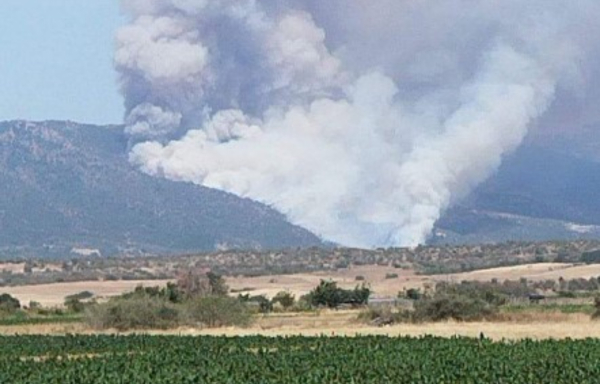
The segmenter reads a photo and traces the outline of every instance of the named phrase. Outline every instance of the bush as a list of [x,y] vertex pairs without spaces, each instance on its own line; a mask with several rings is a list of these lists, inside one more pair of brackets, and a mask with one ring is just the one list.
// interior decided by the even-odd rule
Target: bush
[[391,325],[396,323],[409,322],[413,321],[413,312],[405,310],[395,311],[388,307],[383,308],[368,308],[361,312],[358,317],[359,321],[378,326]]
[[385,279],[396,279],[400,276],[396,273],[387,273],[385,277]]
[[[422,297],[423,296],[420,290],[415,288],[411,288],[407,290],[406,291],[404,296],[408,299],[413,300],[420,300]],[[401,296],[400,293],[399,296]]]
[[481,300],[495,306],[503,305],[507,302],[509,297],[518,297],[527,298],[532,293],[532,289],[527,286],[527,282],[515,281],[507,281],[501,284],[490,282],[464,281],[458,284],[454,283],[441,282],[437,283],[435,288],[436,294],[450,296],[461,296]]
[[87,323],[94,328],[99,329],[109,329],[113,328],[122,331],[134,329],[168,329],[179,325],[179,312],[174,305],[163,300],[156,298],[144,296],[121,298],[114,299],[106,303],[93,305],[87,309],[85,318]]
[[64,304],[70,312],[77,313],[83,312],[85,308],[85,304],[78,299],[76,298],[70,298],[66,299]]
[[252,317],[250,312],[246,306],[239,300],[225,296],[206,296],[204,297],[198,297],[188,302],[184,311],[185,322],[194,325],[200,325],[212,328],[216,327],[233,326],[247,326],[251,323]]
[[256,305],[261,313],[270,313],[273,309],[273,302],[264,295],[259,295],[251,296],[248,294],[243,295],[241,293],[238,297],[238,301],[247,304],[251,304]]
[[417,300],[415,303],[415,308],[413,316],[415,321],[443,321],[447,320],[468,321],[476,321],[490,318],[497,313],[497,306],[492,305],[480,299],[461,296],[440,295],[431,299]]
[[562,291],[562,290],[557,292],[557,296],[561,298],[576,298],[577,296],[578,295],[574,292],[570,291]]
[[15,298],[8,294],[4,293],[5,294],[0,295],[0,311],[10,313],[15,311],[21,308],[21,305],[18,299]]
[[84,291],[71,295],[65,297],[65,301],[66,301],[74,299],[79,300],[84,300],[92,298],[94,295],[95,294],[89,291]]
[[594,300],[594,304],[595,310],[591,317],[593,320],[597,320],[600,319],[600,298],[598,295]]
[[355,281],[365,281],[365,277],[361,275],[357,275],[356,277],[355,275]]
[[279,303],[284,309],[288,309],[294,305],[295,301],[295,296],[290,293],[291,292],[285,291],[280,291],[273,297],[272,301],[275,305],[275,303]]

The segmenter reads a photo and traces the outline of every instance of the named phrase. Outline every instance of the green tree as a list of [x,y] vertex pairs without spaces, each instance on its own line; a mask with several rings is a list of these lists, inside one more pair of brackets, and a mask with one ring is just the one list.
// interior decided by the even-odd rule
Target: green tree
[[307,299],[311,305],[315,307],[324,306],[331,308],[336,308],[343,304],[347,304],[355,306],[364,305],[368,303],[371,292],[367,285],[363,284],[357,287],[353,290],[345,290],[338,287],[336,282],[322,280],[318,286],[307,295]]

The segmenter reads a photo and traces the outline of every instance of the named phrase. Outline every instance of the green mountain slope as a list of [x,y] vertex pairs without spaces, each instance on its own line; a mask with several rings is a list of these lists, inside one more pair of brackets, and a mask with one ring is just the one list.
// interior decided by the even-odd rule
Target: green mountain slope
[[104,254],[127,253],[166,253],[241,247],[274,248],[318,245],[321,241],[308,231],[288,223],[284,216],[263,205],[225,193],[184,183],[178,183],[148,176],[131,167],[127,161],[127,142],[120,127],[102,127],[61,122],[34,123],[21,121],[0,123],[0,254],[64,255],[75,249],[99,249]]

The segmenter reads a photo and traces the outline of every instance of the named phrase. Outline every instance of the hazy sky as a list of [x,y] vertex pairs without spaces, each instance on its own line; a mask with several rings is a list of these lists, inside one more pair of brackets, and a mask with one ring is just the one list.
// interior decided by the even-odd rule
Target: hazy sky
[[121,123],[123,114],[122,99],[118,93],[115,73],[112,66],[115,29],[124,22],[120,12],[118,0],[0,0],[0,120],[21,119],[36,120],[57,119],[93,123]]

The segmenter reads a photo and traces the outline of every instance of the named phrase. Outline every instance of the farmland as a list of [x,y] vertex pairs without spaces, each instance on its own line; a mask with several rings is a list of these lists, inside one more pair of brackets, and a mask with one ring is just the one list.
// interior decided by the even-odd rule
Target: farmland
[[591,340],[494,342],[484,338],[391,338],[383,336],[365,336],[353,338],[301,337],[205,337],[147,336],[140,335],[120,336],[35,336],[1,337],[0,342],[0,382],[23,383],[179,383],[383,383],[387,382],[400,383],[594,383],[600,373],[600,367],[596,363],[600,357],[600,340]]
[[[224,254],[217,258],[220,269],[230,265],[250,273],[211,274],[213,266],[200,256],[148,259],[100,259],[72,260],[61,265],[5,263],[0,265],[6,284],[0,291],[0,383],[343,383],[596,383],[600,368],[595,363],[600,357],[600,277],[600,263],[589,263],[581,259],[580,245],[572,246],[570,253],[551,245],[508,245],[489,250],[426,248],[414,251],[374,251],[370,253],[342,250],[299,252],[299,259],[269,254]],[[372,296],[368,303],[347,303],[348,294],[367,287]],[[276,298],[287,294],[291,300],[287,306]],[[499,253],[506,259],[492,264],[492,256]],[[272,261],[283,268],[264,269]],[[541,301],[532,301],[531,294],[542,295]],[[416,260],[417,252],[426,262]]]

